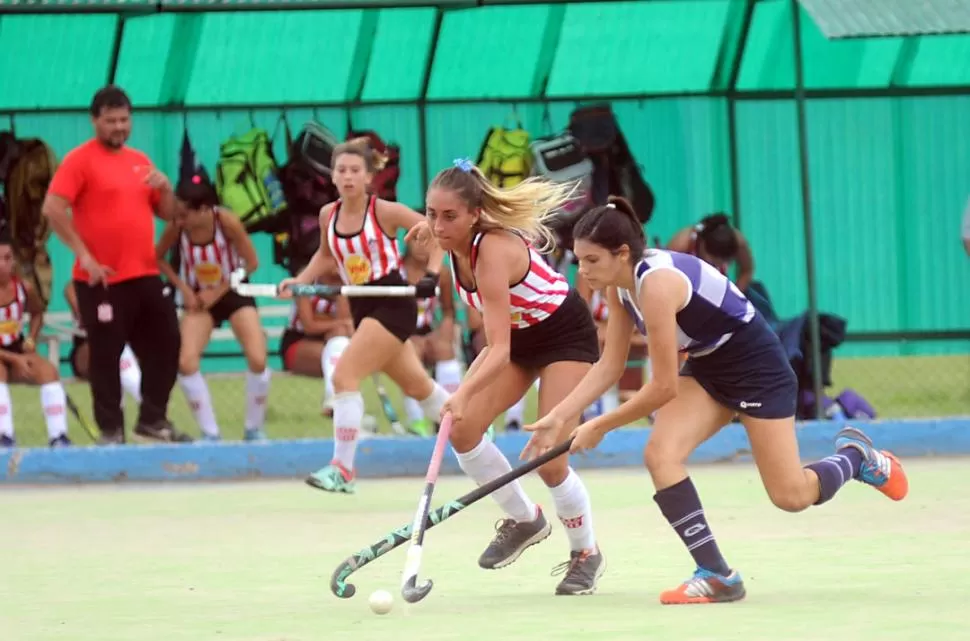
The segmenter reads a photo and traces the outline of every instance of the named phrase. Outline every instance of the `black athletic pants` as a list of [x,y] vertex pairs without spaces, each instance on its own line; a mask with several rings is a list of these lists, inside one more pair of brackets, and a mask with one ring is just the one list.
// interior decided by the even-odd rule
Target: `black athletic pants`
[[181,336],[174,302],[163,294],[163,282],[156,276],[146,276],[115,283],[106,288],[100,285],[93,286],[81,281],[74,281],[81,320],[87,333],[90,352],[90,379],[96,423],[104,435],[124,434],[124,417],[121,408],[122,395],[119,360],[125,344],[129,344],[138,360],[142,373],[142,400],[138,424],[153,424],[166,418],[169,399],[177,377]]

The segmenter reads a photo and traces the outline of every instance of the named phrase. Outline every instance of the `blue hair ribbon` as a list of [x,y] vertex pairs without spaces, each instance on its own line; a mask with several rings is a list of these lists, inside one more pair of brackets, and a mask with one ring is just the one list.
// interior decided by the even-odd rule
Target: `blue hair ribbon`
[[474,163],[468,158],[458,158],[453,161],[455,167],[466,173],[470,173],[474,167]]

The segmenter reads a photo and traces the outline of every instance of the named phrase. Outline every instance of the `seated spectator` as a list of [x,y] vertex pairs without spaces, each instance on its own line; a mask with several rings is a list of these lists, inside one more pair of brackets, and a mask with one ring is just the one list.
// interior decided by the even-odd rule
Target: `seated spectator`
[[[11,239],[5,232],[0,237],[0,447],[12,447],[16,445],[8,383],[16,383],[40,386],[40,398],[47,429],[50,448],[68,446],[72,443],[67,435],[66,396],[56,368],[51,362],[36,353],[36,343],[43,325],[43,303],[34,289],[18,277]],[[23,325],[25,313],[31,314],[29,332],[25,337]]]
[[735,279],[736,286],[743,292],[747,290],[753,279],[754,271],[754,261],[749,245],[741,232],[731,226],[727,214],[717,213],[706,217],[696,224],[681,230],[669,241],[666,249],[693,255],[717,268],[721,273],[726,275],[732,263],[737,262],[738,272]]

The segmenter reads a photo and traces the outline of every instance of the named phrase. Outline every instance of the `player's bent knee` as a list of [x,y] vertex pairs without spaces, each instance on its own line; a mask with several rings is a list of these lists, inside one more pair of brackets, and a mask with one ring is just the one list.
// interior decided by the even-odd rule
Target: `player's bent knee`
[[33,365],[35,382],[39,385],[55,382],[59,380],[59,373],[52,363],[42,358],[35,358]]
[[267,358],[265,353],[261,354],[247,355],[247,366],[250,372],[261,373],[267,368]]
[[689,452],[683,452],[672,444],[667,443],[662,440],[651,438],[648,442],[644,450],[644,464],[651,473],[662,470],[666,467],[684,465],[689,456]]
[[200,360],[198,357],[190,356],[182,356],[179,360],[179,374],[183,376],[188,376],[194,374],[200,370]]
[[359,390],[360,386],[360,378],[353,372],[348,371],[340,365],[343,359],[337,363],[337,365],[334,371],[332,382],[335,392],[355,392]]
[[800,512],[811,506],[812,502],[812,497],[805,491],[804,484],[785,483],[787,484],[773,484],[766,487],[769,498],[775,506],[784,511],[793,513]]
[[568,457],[563,456],[555,459],[538,468],[537,472],[545,485],[550,488],[560,486],[568,475],[569,465]]
[[475,425],[462,422],[453,426],[449,434],[449,441],[455,452],[462,453],[469,452],[481,443],[484,436],[484,430],[480,429]]
[[420,401],[425,399],[433,392],[433,383],[427,376],[406,381],[400,385],[401,390],[403,395],[413,398]]

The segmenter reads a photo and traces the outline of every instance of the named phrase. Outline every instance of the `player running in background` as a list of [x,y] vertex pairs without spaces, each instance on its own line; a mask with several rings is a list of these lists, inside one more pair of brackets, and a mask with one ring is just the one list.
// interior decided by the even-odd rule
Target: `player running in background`
[[[448,392],[453,393],[461,382],[462,369],[455,353],[455,307],[451,272],[447,266],[442,266],[440,273],[439,296],[418,300],[416,332],[409,339],[425,367],[433,367],[436,382]],[[427,274],[429,252],[415,243],[408,243],[402,262],[401,272],[408,283],[415,284]],[[413,397],[404,396],[404,407],[412,430],[420,434],[431,433],[431,421],[425,418],[420,405]],[[441,320],[436,323],[434,318],[440,306]]]
[[[41,405],[47,429],[50,448],[72,445],[67,433],[66,410],[66,395],[54,365],[36,353],[36,343],[43,325],[44,310],[42,301],[33,288],[18,277],[11,239],[5,231],[0,236],[0,447],[12,447],[16,445],[12,415],[12,407],[8,384],[17,383],[39,386]],[[29,332],[25,337],[23,325],[25,312],[30,314]]]
[[[90,370],[90,349],[78,309],[74,281],[68,281],[64,290],[64,295],[70,309],[75,328],[72,347],[69,357],[70,364],[75,377],[82,380],[89,380]],[[141,404],[141,370],[137,360],[130,346],[126,344],[123,350],[119,361],[120,379],[123,390],[133,398],[137,403]]]
[[[332,400],[335,393],[333,387],[333,374],[340,357],[350,341],[354,328],[348,300],[344,297],[326,298],[316,296],[295,298],[290,321],[281,338],[279,350],[285,370],[304,376],[324,378],[325,394],[321,409],[324,415],[332,417]],[[332,269],[319,281],[326,283],[339,282],[339,275],[334,264]]]
[[[180,293],[184,313],[181,319],[181,346],[179,362],[179,383],[206,440],[219,440],[221,435],[206,382],[200,371],[201,358],[213,330],[228,321],[247,361],[244,438],[248,441],[265,439],[264,427],[271,372],[267,366],[267,344],[254,299],[240,295],[230,288],[230,276],[241,265],[251,274],[258,266],[256,251],[240,220],[232,213],[221,208],[214,187],[197,175],[177,187],[178,211],[176,220],[167,225],[155,248],[160,270]],[[180,265],[177,275],[166,259],[169,250],[177,244],[179,249]]]
[[[487,343],[443,408],[453,416],[451,442],[462,470],[480,486],[512,470],[509,462],[494,443],[483,436],[494,419],[524,395],[536,378],[540,378],[539,416],[568,396],[598,357],[596,331],[586,305],[564,277],[546,264],[532,243],[547,247],[554,240],[542,220],[570,198],[569,187],[531,178],[506,191],[495,188],[467,158],[438,174],[430,185],[426,199],[427,222],[424,229],[412,230],[412,237],[424,236],[428,226],[439,246],[449,251],[456,289],[462,302],[481,311]],[[606,566],[595,537],[589,496],[579,476],[569,466],[568,457],[560,457],[539,468],[538,474],[551,492],[557,515],[565,528],[570,548],[570,559],[559,567],[566,574],[556,588],[556,594],[591,594]],[[530,500],[518,480],[491,494],[507,516],[499,522],[495,537],[479,558],[480,568],[497,569],[511,564],[529,547],[550,536],[551,527],[542,509]],[[553,439],[566,439],[576,422],[564,423]]]
[[[437,420],[448,393],[428,376],[408,339],[416,330],[417,304],[414,297],[357,297],[349,301],[355,328],[354,334],[339,360],[333,375],[334,457],[330,464],[310,476],[306,482],[324,491],[352,493],[355,489],[355,456],[364,414],[364,401],[360,390],[361,382],[376,372],[384,372],[399,386],[404,394],[417,399],[429,420]],[[280,285],[281,297],[289,298],[289,284],[311,284],[321,277],[330,261],[335,260],[344,285],[407,286],[400,270],[401,262],[396,239],[398,229],[408,230],[425,219],[422,215],[399,203],[382,200],[367,193],[370,182],[386,160],[370,148],[365,137],[338,145],[333,152],[333,177],[341,199],[322,208],[320,216],[321,244],[309,263],[296,277],[283,280]],[[438,279],[429,275],[420,281],[418,298],[433,295]],[[439,250],[429,261],[429,271],[434,273],[439,269],[442,256]]]
[[[733,283],[704,261],[690,255],[662,250],[645,250],[643,229],[627,201],[611,198],[611,204],[590,211],[574,227],[575,248],[583,275],[594,288],[606,288],[610,308],[606,344],[601,358],[570,396],[528,429],[537,431],[529,453],[539,453],[556,441],[545,434],[557,432],[619,378],[629,347],[628,335],[634,326],[648,338],[654,376],[634,397],[614,411],[581,425],[576,432],[572,451],[595,448],[607,432],[658,411],[643,458],[657,491],[653,498],[694,559],[697,568],[691,579],[659,596],[663,604],[714,603],[740,600],[746,593],[740,574],[722,556],[685,465],[689,454],[738,415],[747,432],[752,453],[768,495],[775,506],[793,513],[830,500],[852,478],[874,487],[894,501],[905,498],[909,484],[899,461],[890,453],[876,450],[867,436],[850,426],[838,432],[834,455],[802,467],[795,430],[796,378],[777,336]],[[687,352],[688,358],[681,371],[677,352]]]

